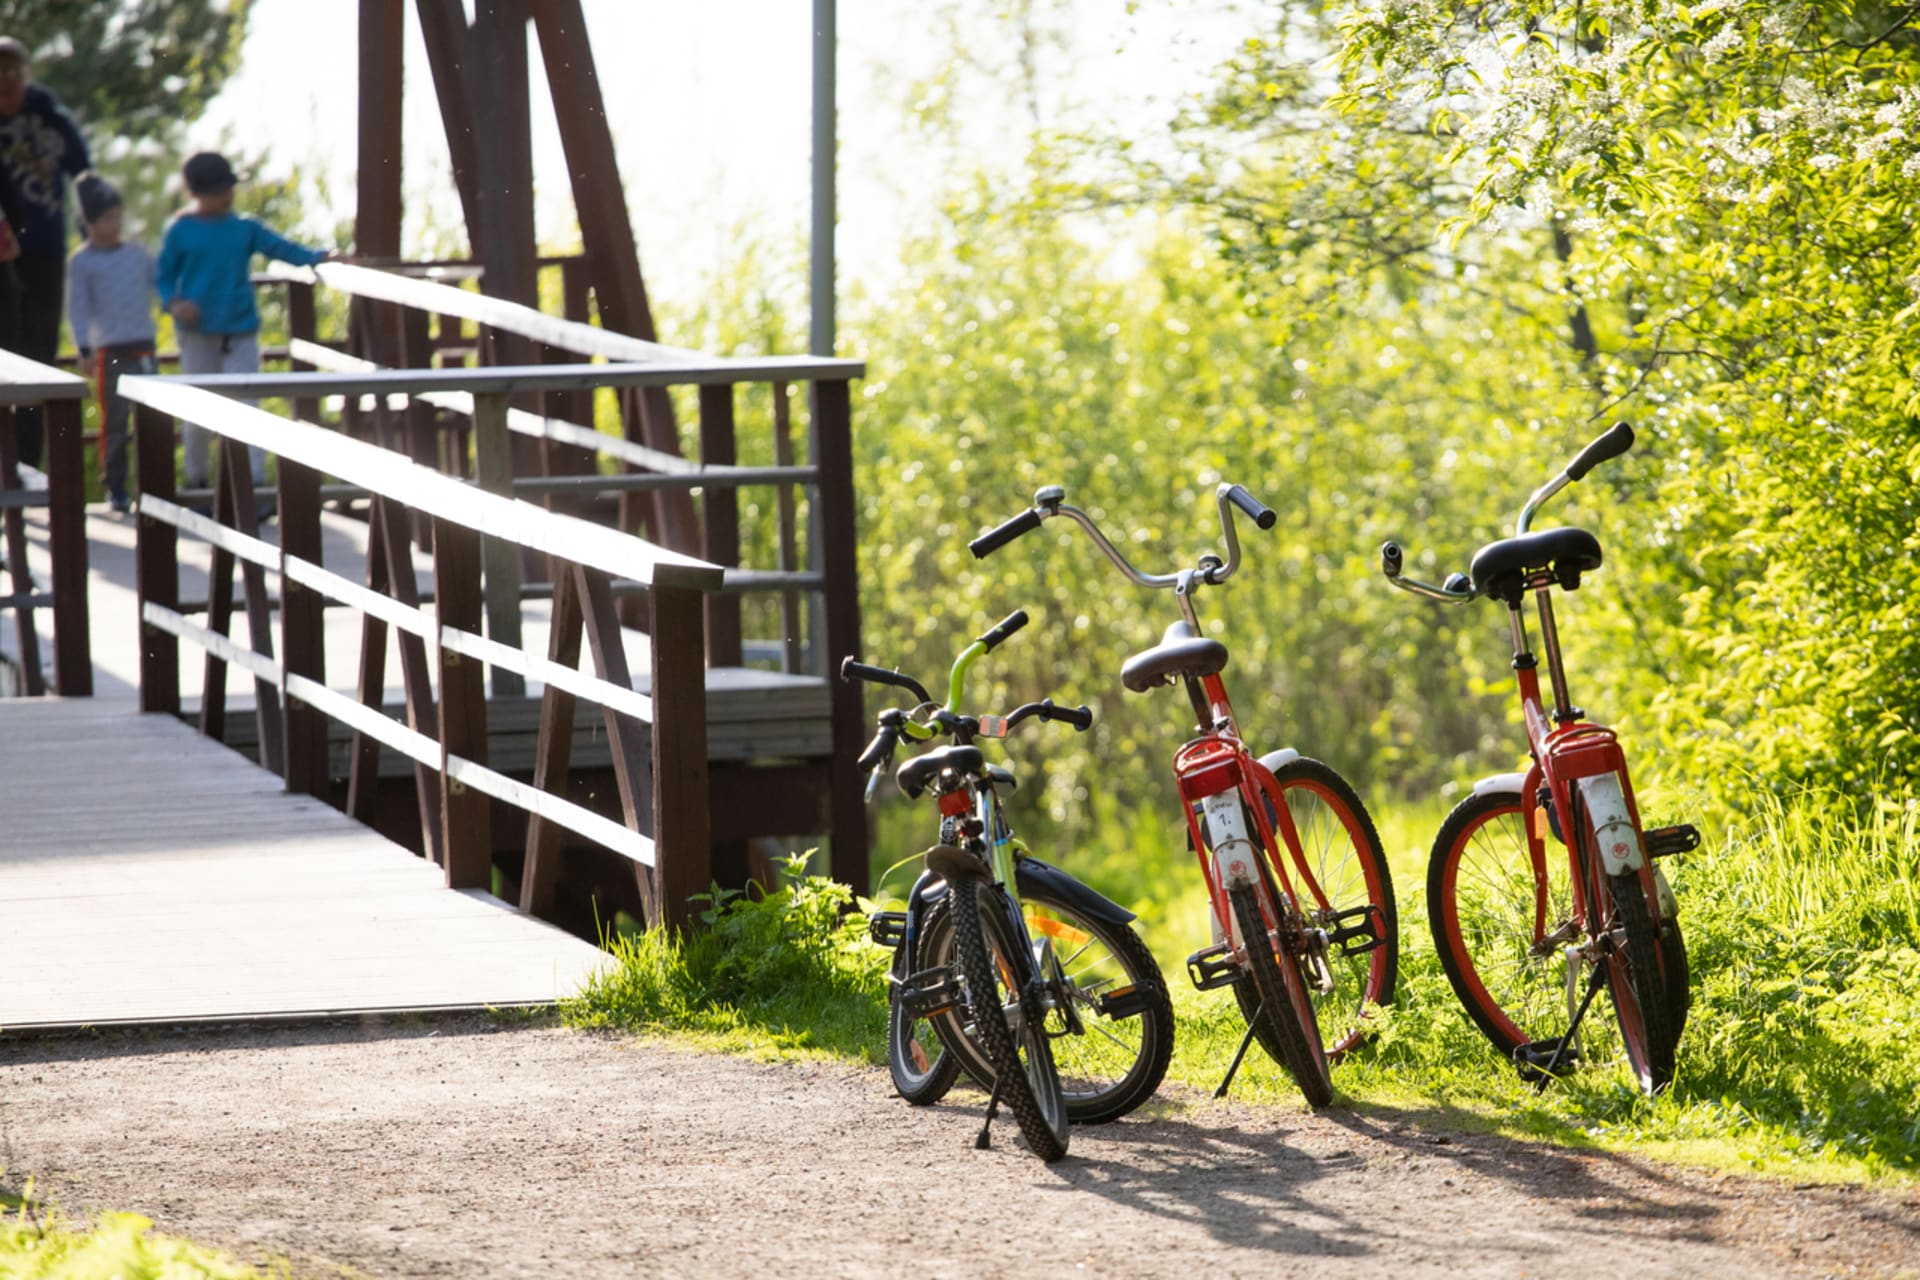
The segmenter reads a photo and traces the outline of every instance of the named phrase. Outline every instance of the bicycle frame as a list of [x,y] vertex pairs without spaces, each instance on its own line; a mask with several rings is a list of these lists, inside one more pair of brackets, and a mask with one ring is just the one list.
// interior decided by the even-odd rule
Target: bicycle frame
[[[1185,810],[1191,842],[1200,863],[1215,918],[1238,953],[1243,947],[1227,895],[1239,883],[1253,883],[1269,931],[1280,929],[1285,921],[1276,894],[1295,907],[1300,904],[1285,862],[1276,855],[1283,844],[1320,911],[1331,911],[1329,901],[1307,866],[1303,845],[1274,774],[1256,759],[1239,736],[1223,681],[1217,674],[1188,680],[1190,697],[1208,707],[1211,730],[1187,742],[1175,753],[1174,770]],[[1254,831],[1245,830],[1246,814],[1253,815]],[[1247,844],[1246,855],[1233,846]]]
[[[1536,882],[1535,943],[1544,943],[1549,926],[1545,853],[1545,810],[1536,803],[1543,784],[1562,827],[1558,836],[1568,849],[1573,916],[1589,934],[1598,933],[1601,922],[1589,912],[1595,902],[1605,903],[1602,876],[1633,870],[1641,881],[1652,918],[1658,925],[1666,913],[1642,839],[1644,830],[1623,749],[1612,729],[1585,720],[1583,712],[1571,705],[1551,600],[1552,574],[1542,574],[1527,584],[1536,596],[1542,640],[1555,702],[1550,714],[1543,700],[1537,660],[1530,650],[1521,607],[1509,610],[1515,650],[1514,666],[1532,760],[1521,786],[1529,851]],[[1580,786],[1584,779],[1614,779],[1622,814],[1607,814],[1610,839],[1604,847],[1588,848],[1588,819],[1593,815]],[[1593,789],[1605,795],[1604,781]],[[1625,830],[1619,830],[1619,817],[1625,817]]]

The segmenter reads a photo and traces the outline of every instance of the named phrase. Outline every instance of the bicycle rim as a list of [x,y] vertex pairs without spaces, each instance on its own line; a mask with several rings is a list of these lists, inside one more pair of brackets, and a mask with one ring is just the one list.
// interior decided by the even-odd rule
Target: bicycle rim
[[[1339,945],[1327,947],[1324,958],[1335,984],[1332,992],[1322,992],[1316,983],[1309,986],[1326,1056],[1333,1061],[1363,1044],[1372,1032],[1368,1007],[1391,1005],[1397,982],[1398,952],[1397,908],[1389,871],[1372,820],[1353,788],[1330,767],[1316,760],[1298,758],[1274,771],[1300,843],[1301,859],[1297,861],[1276,829],[1276,852],[1297,892],[1308,927],[1334,931],[1340,913],[1370,908],[1378,945],[1368,952],[1349,956]],[[1278,820],[1268,800],[1270,822]]]

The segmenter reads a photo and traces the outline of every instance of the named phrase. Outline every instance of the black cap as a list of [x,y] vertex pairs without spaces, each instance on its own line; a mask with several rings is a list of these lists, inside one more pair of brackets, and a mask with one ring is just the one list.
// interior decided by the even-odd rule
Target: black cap
[[226,157],[214,152],[199,152],[188,158],[183,165],[182,172],[189,192],[195,195],[212,194],[228,190],[237,185],[238,179]]
[[113,184],[96,173],[90,171],[79,176],[74,182],[83,221],[90,224],[107,212],[123,205],[122,195]]

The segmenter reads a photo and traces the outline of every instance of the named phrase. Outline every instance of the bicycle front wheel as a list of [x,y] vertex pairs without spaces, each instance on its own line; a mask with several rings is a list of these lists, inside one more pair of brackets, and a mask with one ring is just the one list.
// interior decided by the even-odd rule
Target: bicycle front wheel
[[[1129,1114],[1152,1096],[1165,1076],[1173,1054],[1174,1028],[1171,994],[1155,958],[1135,931],[1127,925],[1093,917],[1042,882],[1021,888],[1021,904],[1030,937],[1050,939],[1060,965],[1059,992],[1072,1009],[1077,1031],[1058,1010],[1049,1020],[1053,1054],[1072,1124],[1108,1123]],[[952,1034],[953,1021],[942,1017],[935,1028],[961,1068],[975,1081],[989,1083],[994,1075],[977,1041]],[[950,933],[944,908],[930,917],[926,936],[930,947]]]
[[[1373,1031],[1369,1008],[1391,1005],[1397,984],[1398,942],[1397,905],[1385,855],[1371,817],[1351,785],[1328,765],[1310,758],[1296,758],[1273,770],[1301,849],[1296,859],[1278,828],[1280,817],[1270,797],[1265,797],[1268,822],[1276,826],[1275,856],[1287,862],[1288,879],[1298,892],[1306,926],[1334,936],[1323,952],[1332,991],[1311,983],[1310,991],[1326,1057],[1333,1062],[1364,1044]],[[1249,977],[1233,984],[1244,1017],[1250,1018],[1260,999]],[[1275,1046],[1262,1044],[1276,1058]]]
[[1243,884],[1229,891],[1230,904],[1245,948],[1247,967],[1260,1000],[1252,1025],[1263,1046],[1280,1062],[1301,1089],[1311,1107],[1318,1109],[1330,1105],[1334,1098],[1328,1064],[1300,960],[1288,938],[1295,930],[1284,925],[1271,940],[1253,886]]
[[[1548,1045],[1565,1036],[1573,1003],[1582,995],[1589,968],[1567,950],[1586,941],[1585,927],[1574,919],[1568,860],[1557,848],[1545,847],[1536,863],[1527,838],[1528,809],[1518,791],[1494,791],[1467,797],[1449,815],[1435,841],[1428,869],[1429,920],[1434,942],[1448,980],[1470,1019],[1504,1059],[1526,1044]],[[1686,947],[1677,921],[1669,920],[1655,944],[1663,966],[1664,1037],[1670,1048],[1686,1015]],[[1566,1060],[1607,1061],[1625,1053],[1646,1088],[1657,1062],[1643,1040],[1640,1050],[1623,1040],[1618,1027],[1589,1013],[1581,1027],[1577,1052]]]
[[971,876],[949,881],[949,906],[960,971],[967,990],[970,1032],[984,1050],[1002,1100],[1011,1111],[1030,1149],[1049,1163],[1062,1159],[1068,1149],[1068,1113],[1045,1025],[1045,1012],[1034,1003],[1040,985],[1029,980],[1033,964],[1010,917],[1010,903],[998,886]]

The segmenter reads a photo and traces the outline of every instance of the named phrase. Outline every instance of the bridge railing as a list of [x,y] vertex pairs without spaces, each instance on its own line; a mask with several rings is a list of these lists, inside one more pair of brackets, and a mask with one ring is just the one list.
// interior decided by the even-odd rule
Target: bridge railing
[[[82,404],[88,389],[84,379],[0,350],[0,540],[5,543],[0,565],[7,586],[0,596],[0,613],[11,609],[15,621],[22,693],[35,697],[47,691],[34,612],[50,606],[53,614],[54,691],[63,696],[89,696],[93,691],[87,592],[88,554],[85,533],[85,457],[82,436]],[[29,406],[40,406],[44,425],[44,471],[24,466],[16,456],[14,414]],[[25,511],[31,508],[46,508],[51,566],[49,590],[42,590],[30,571]]]
[[[480,274],[475,264],[274,266],[264,277],[287,286],[292,361],[317,371],[302,382],[226,382],[227,393],[286,397],[305,421],[321,421],[323,402],[338,397],[345,428],[449,474],[466,475],[491,492],[534,499],[552,509],[581,511],[597,501],[618,500],[617,525],[726,568],[724,587],[706,598],[709,662],[718,667],[771,659],[785,672],[829,678],[834,662],[859,646],[849,382],[865,374],[859,361],[805,357],[723,358],[623,335],[590,323],[584,259],[561,259],[565,318],[454,286]],[[799,782],[783,791],[782,809],[798,811],[829,795],[833,874],[861,888],[866,884],[866,816],[850,757],[865,729],[859,690],[827,679],[835,758],[816,762],[831,778],[825,786]],[[741,466],[740,424],[752,421],[741,401],[756,384],[768,391],[771,465]],[[668,389],[695,386],[697,458],[643,442],[664,432],[679,447]],[[349,353],[315,335],[320,289],[347,296],[353,319]],[[555,362],[554,377],[535,377],[542,366],[520,367],[507,378],[468,383],[467,359],[492,360],[516,345],[524,356]],[[610,388],[622,422],[622,436],[595,430],[595,387]],[[774,634],[748,635],[742,602],[754,595],[772,602],[753,616],[771,622]],[[488,596],[504,637],[517,616],[505,589]],[[742,504],[739,489],[770,487],[772,503]],[[511,555],[496,548],[488,570],[505,583]],[[757,543],[772,562],[744,568],[744,549]],[[581,359],[605,360],[591,382],[580,379]],[[756,506],[771,526],[742,527]],[[552,586],[530,581],[523,595],[545,595]],[[502,672],[495,691],[511,692],[514,676]],[[806,409],[805,430],[796,422],[797,402]],[[616,581],[616,597],[638,590]]]
[[[137,405],[139,480],[138,559],[143,710],[180,713],[179,641],[205,650],[202,731],[219,733],[229,663],[254,675],[263,759],[292,789],[322,795],[328,787],[326,717],[351,727],[348,810],[371,803],[380,751],[390,749],[414,761],[425,845],[456,888],[489,888],[492,850],[489,799],[529,814],[520,905],[538,912],[552,889],[562,829],[631,859],[650,922],[686,923],[690,898],[712,883],[707,744],[705,597],[723,585],[722,568],[625,534],[474,487],[382,447],[240,404],[220,392],[304,400],[322,395],[460,390],[496,397],[548,379],[570,384],[622,376],[622,369],[605,367],[401,371],[379,376],[287,375],[124,379],[121,392]],[[548,654],[529,653],[519,644],[517,587],[510,592],[514,626],[489,627],[488,546],[543,554],[555,570]],[[484,666],[545,684],[532,783],[488,768]],[[625,822],[615,822],[564,798],[576,699],[602,708]],[[321,553],[321,484],[331,476],[371,496],[372,514],[365,585],[324,568]],[[175,418],[197,423],[218,437],[221,458],[209,516],[178,503],[173,464]],[[355,696],[326,684],[323,610],[330,602],[362,613],[362,644]],[[612,597],[616,580],[642,592],[649,604],[650,694],[635,691]],[[179,598],[178,538],[183,532],[213,545],[213,568],[204,624],[189,617]],[[278,546],[259,538],[246,445],[278,456]],[[408,722],[402,724],[382,711],[388,628],[396,633]],[[432,609],[422,606],[412,560],[414,517],[429,522],[434,572]],[[235,563],[240,567],[249,643],[229,640]],[[280,579],[281,650],[276,654],[266,576]],[[583,637],[592,655],[594,675],[578,670]]]

